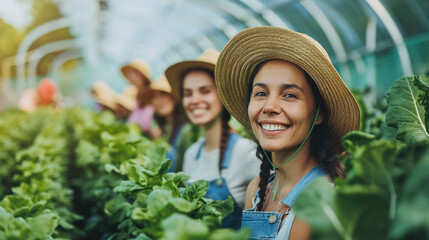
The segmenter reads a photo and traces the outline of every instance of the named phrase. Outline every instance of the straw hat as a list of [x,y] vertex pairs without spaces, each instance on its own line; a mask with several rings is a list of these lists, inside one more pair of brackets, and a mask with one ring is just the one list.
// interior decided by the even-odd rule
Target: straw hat
[[122,94],[117,97],[117,103],[121,105],[130,111],[133,111],[135,108],[137,104],[136,97],[137,99],[138,89],[133,85],[129,85],[131,86],[126,87],[122,93]]
[[128,64],[121,67],[121,72],[125,78],[127,78],[126,73],[130,68],[132,68],[136,70],[142,74],[149,82],[151,81],[150,74],[150,69],[149,65],[144,62],[140,60],[134,60]]
[[206,69],[210,71],[214,71],[215,65],[220,52],[214,49],[208,49],[201,54],[197,60],[189,60],[176,63],[167,68],[165,72],[166,77],[172,88],[172,93],[176,99],[181,99],[181,87],[184,76],[185,73],[190,70],[196,68],[201,68]]
[[150,89],[145,92],[142,97],[142,103],[147,104],[149,104],[153,98],[154,94],[156,91],[160,91],[165,92],[171,94],[172,90],[172,89],[164,74],[160,77],[156,80],[151,82]]
[[95,97],[99,103],[110,108],[110,109],[114,109],[116,108],[117,98],[117,93],[109,87],[106,83],[99,81],[94,84],[92,89]]
[[328,55],[322,46],[312,38],[304,34],[277,27],[266,26],[246,29],[234,36],[226,45],[222,51],[217,62],[215,72],[215,78],[220,98],[227,109],[246,129],[252,133],[247,111],[249,84],[251,76],[257,66],[268,60],[284,60],[294,63],[305,71],[312,77],[320,92],[326,107],[325,120],[327,124],[328,132],[331,136],[337,153],[343,151],[341,139],[347,132],[360,129],[360,113],[357,102],[333,66]]

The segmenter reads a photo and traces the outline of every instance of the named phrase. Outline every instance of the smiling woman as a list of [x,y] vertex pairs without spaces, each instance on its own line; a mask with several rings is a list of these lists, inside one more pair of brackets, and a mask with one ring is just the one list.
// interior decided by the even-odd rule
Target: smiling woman
[[216,65],[215,78],[221,100],[232,115],[246,127],[253,135],[258,144],[257,156],[262,162],[259,175],[249,184],[246,195],[246,204],[243,212],[242,227],[251,228],[251,239],[306,239],[310,237],[311,230],[307,224],[299,219],[295,219],[293,205],[298,194],[311,182],[318,177],[327,176],[332,180],[344,176],[344,171],[335,156],[343,150],[340,140],[347,132],[359,129],[360,115],[358,106],[354,98],[333,66],[325,50],[318,42],[306,35],[276,27],[256,27],[244,30],[232,38],[222,51]]
[[206,197],[216,200],[224,200],[231,196],[234,200],[234,211],[223,220],[223,227],[240,228],[241,211],[244,205],[246,187],[252,179],[257,175],[258,163],[255,153],[256,147],[252,142],[234,133],[229,125],[230,115],[223,106],[218,94],[214,79],[214,72],[215,63],[219,54],[216,50],[209,49],[196,60],[179,62],[169,67],[166,71],[166,75],[172,87],[177,98],[181,100],[187,116],[192,123],[203,128],[205,132],[203,137],[189,147],[185,154],[183,171],[191,176],[190,183],[202,179],[210,181]]
[[180,140],[182,136],[185,123],[185,121],[182,110],[179,103],[171,92],[172,90],[165,76],[162,76],[151,83],[149,88],[146,92],[142,93],[142,104],[153,106],[155,112],[151,127],[151,138],[157,138],[164,137],[171,145],[171,149],[166,153],[166,158],[170,159],[172,163],[170,167],[169,171],[176,171],[181,170],[182,164],[183,152],[179,150]]

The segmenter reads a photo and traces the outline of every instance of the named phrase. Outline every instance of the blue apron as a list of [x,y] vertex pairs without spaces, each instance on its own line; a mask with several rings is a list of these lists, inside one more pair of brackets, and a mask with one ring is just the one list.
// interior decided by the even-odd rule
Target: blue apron
[[[225,200],[228,196],[232,196],[225,180],[221,175],[220,177],[209,182],[209,186],[205,197],[215,200]],[[239,229],[241,220],[242,210],[237,204],[234,199],[234,211],[229,215],[224,218],[222,223],[223,227],[228,228]],[[228,168],[231,160],[232,154],[234,147],[237,142],[241,137],[235,133],[231,133],[228,140],[226,149],[224,155],[222,165],[222,169]],[[205,142],[202,142],[197,152],[195,160],[198,160],[200,156],[201,152],[205,145]]]
[[[248,239],[274,239],[280,228],[281,223],[283,216],[289,213],[268,212],[256,211],[256,204],[254,204],[253,208],[248,210],[243,210],[242,221],[242,228],[248,228],[252,231]],[[325,171],[318,165],[313,168],[303,177],[299,181],[293,188],[280,202],[292,208],[293,205],[296,198],[303,189],[316,178],[326,175]],[[292,218],[288,221],[286,221],[284,227],[288,228],[287,237],[289,236],[290,230],[295,216],[291,216]]]

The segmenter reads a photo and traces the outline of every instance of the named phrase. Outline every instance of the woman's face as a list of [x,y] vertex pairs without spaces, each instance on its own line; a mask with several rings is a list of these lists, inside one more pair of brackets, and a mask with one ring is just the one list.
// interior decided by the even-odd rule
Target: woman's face
[[[248,107],[248,113],[253,132],[263,149],[274,152],[296,148],[303,142],[309,131],[313,122],[317,108],[312,90],[306,79],[304,71],[293,63],[282,61],[274,60],[266,63],[262,66],[255,76],[252,87],[250,99]],[[324,120],[320,114],[315,124],[319,124]]]
[[204,127],[208,125],[217,118],[218,118],[222,111],[223,107],[221,101],[219,97],[215,83],[211,76],[205,71],[191,71],[184,77],[182,94],[183,96],[183,104],[186,113],[191,122],[196,125]]
[[165,117],[169,116],[173,113],[176,103],[176,101],[174,97],[170,94],[166,92],[160,91],[154,91],[154,92],[151,103],[154,108],[155,112],[161,116]]

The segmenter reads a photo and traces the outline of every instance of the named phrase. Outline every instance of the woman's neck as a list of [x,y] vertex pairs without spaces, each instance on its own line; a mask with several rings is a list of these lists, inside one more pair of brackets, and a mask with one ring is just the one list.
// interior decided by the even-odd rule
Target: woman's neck
[[210,128],[206,129],[205,130],[205,140],[206,138],[205,149],[207,151],[211,151],[216,149],[220,147],[220,142],[222,130],[222,121],[216,120],[216,122],[211,125]]
[[281,174],[282,183],[289,183],[294,185],[300,179],[309,171],[315,166],[317,165],[317,161],[310,153],[309,145],[307,142],[300,150],[288,163],[284,164],[285,162],[289,160],[291,156],[295,153],[296,149],[292,151],[272,152],[272,160],[274,165],[279,168],[277,174]]
[[173,120],[174,120],[173,114],[171,114],[167,116],[166,119],[169,124],[173,124]]

